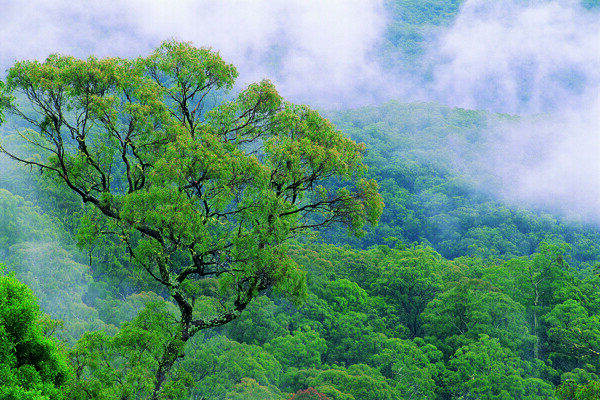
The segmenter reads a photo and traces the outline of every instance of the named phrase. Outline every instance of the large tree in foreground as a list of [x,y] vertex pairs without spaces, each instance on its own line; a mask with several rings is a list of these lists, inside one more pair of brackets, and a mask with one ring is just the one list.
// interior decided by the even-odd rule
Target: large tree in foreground
[[183,355],[183,345],[198,331],[228,323],[237,317],[258,292],[272,287],[292,296],[300,296],[304,289],[304,274],[287,255],[285,241],[306,230],[336,222],[344,224],[357,235],[365,223],[376,223],[384,207],[375,182],[361,179],[364,146],[350,141],[314,110],[283,101],[269,81],[252,84],[231,101],[219,101],[233,85],[238,72],[215,52],[186,43],[167,41],[148,57],[129,60],[114,58],[82,60],[54,54],[42,63],[35,61],[18,62],[10,69],[0,99],[6,111],[22,120],[20,136],[39,153],[31,158],[3,145],[2,150],[15,160],[50,174],[97,211],[89,221],[88,234],[92,236],[110,232],[120,236],[136,266],[161,285],[179,309],[177,333],[166,347],[157,368],[152,398],[157,398],[174,362]]

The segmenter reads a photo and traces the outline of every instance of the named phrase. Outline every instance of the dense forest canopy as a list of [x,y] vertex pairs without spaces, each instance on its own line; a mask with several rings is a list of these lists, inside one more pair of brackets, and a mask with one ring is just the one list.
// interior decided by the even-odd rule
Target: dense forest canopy
[[[350,63],[355,82],[322,59],[323,80],[297,53],[317,54],[291,26],[278,30],[288,39],[261,49],[259,35],[237,38],[257,42],[244,56],[274,71],[273,79],[294,96],[317,89],[304,80],[306,71],[344,105],[358,91],[374,105],[357,107],[329,107],[321,111],[285,101],[271,81],[236,84],[240,72],[215,50],[172,39],[143,56],[120,57],[51,55],[44,61],[17,61],[0,79],[0,308],[0,399],[248,399],[252,400],[509,399],[600,399],[600,234],[592,156],[598,129],[586,112],[595,108],[586,101],[597,86],[594,61],[577,51],[598,9],[598,1],[497,2],[433,0],[388,0],[377,4],[385,11],[385,24],[372,29],[357,27],[367,40],[374,31],[382,33],[364,59],[358,52],[354,61],[344,58],[346,47],[360,50],[363,38],[341,30],[361,43],[340,42],[338,65]],[[439,86],[443,77],[460,77],[454,69],[462,60],[451,47],[487,22],[508,36],[489,57],[530,46],[519,23],[533,22],[532,38],[541,15],[557,25],[545,35],[557,40],[555,48],[513,54],[505,61],[511,73],[485,76],[472,64],[473,81],[456,81],[475,93],[470,104],[487,110],[466,109],[453,85]],[[425,101],[388,100],[393,87],[409,80]],[[322,13],[339,12],[339,23],[360,21],[335,5],[323,5]],[[304,10],[297,18],[312,27],[310,7],[291,3],[291,10]],[[574,148],[581,163],[578,170],[563,162]],[[541,177],[563,188],[553,191],[534,180]],[[373,94],[383,79],[390,88],[388,95]],[[372,12],[373,6],[355,3],[346,9]],[[556,52],[566,50],[565,57],[546,65]],[[516,195],[526,181],[530,198]],[[437,102],[454,96],[458,101],[445,106]],[[315,93],[314,104],[323,104],[323,94]],[[236,22],[237,11],[231,9],[229,22]],[[278,7],[273,20],[287,13]],[[481,44],[490,37],[482,30]]]
[[336,222],[344,224],[356,235],[366,222],[377,223],[383,206],[375,181],[358,180],[354,188],[342,186],[333,191],[322,184],[332,178],[351,179],[361,172],[363,148],[340,134],[327,120],[308,108],[284,103],[268,80],[255,84],[240,93],[236,100],[213,106],[203,99],[232,86],[237,73],[215,53],[180,42],[166,42],[148,57],[133,60],[89,58],[86,62],[63,56],[51,56],[44,62],[19,62],[9,71],[1,102],[26,129],[18,134],[42,160],[0,146],[0,150],[19,163],[36,168],[82,199],[96,213],[88,213],[79,239],[92,244],[98,235],[116,235],[131,262],[128,275],[148,274],[145,279],[154,281],[160,294],[168,296],[178,306],[177,327],[172,329],[157,367],[152,399],[162,397],[161,390],[176,360],[184,356],[183,345],[202,329],[213,328],[234,321],[257,294],[272,287],[295,298],[304,292],[303,273],[287,255],[284,242],[303,231]]

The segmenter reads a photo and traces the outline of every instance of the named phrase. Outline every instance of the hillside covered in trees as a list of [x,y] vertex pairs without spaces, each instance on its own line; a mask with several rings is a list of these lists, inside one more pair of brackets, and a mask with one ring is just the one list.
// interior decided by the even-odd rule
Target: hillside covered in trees
[[[267,79],[240,89],[235,84],[238,72],[215,51],[171,39],[145,57],[80,59],[55,54],[43,62],[17,62],[0,81],[0,369],[0,399],[180,399],[233,400],[600,399],[600,231],[598,221],[545,204],[521,202],[496,190],[505,184],[490,149],[507,130],[547,118],[544,114],[518,115],[453,107],[433,102],[388,101],[373,106],[316,110],[286,101]],[[387,71],[411,75],[424,84],[434,79],[426,55],[430,37],[454,22],[464,1],[385,1],[390,20],[376,56]],[[579,7],[593,13],[599,8],[596,1],[583,1]]]

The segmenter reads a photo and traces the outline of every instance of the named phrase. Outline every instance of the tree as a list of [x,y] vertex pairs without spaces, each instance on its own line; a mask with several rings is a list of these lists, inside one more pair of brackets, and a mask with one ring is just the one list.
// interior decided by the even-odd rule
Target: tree
[[[314,110],[284,102],[268,80],[251,85],[232,100],[216,104],[233,85],[238,71],[210,49],[196,48],[188,43],[167,41],[147,57],[130,60],[115,58],[79,60],[68,56],[52,55],[43,63],[35,61],[17,62],[10,70],[0,96],[0,103],[28,127],[19,133],[40,155],[29,158],[3,145],[0,149],[14,159],[54,177],[97,211],[85,229],[90,240],[100,235],[117,234],[125,245],[134,266],[158,282],[180,311],[177,334],[172,337],[156,369],[153,399],[158,398],[168,374],[177,359],[183,356],[183,345],[200,330],[225,324],[237,318],[256,294],[271,287],[296,298],[305,292],[304,274],[287,255],[286,240],[306,230],[339,221],[358,235],[366,222],[376,224],[384,207],[375,181],[359,178],[365,169],[362,159],[365,147],[346,138]],[[196,306],[196,298],[209,295],[213,299],[215,314],[201,315]]]
[[275,338],[271,342],[266,344],[265,349],[271,353],[284,367],[309,368],[318,368],[322,363],[322,355],[327,351],[326,341],[320,337],[319,333],[309,328],[305,328],[293,332],[287,336]]
[[596,381],[591,381],[584,383],[578,383],[573,380],[567,380],[558,387],[556,391],[557,397],[561,400],[591,400],[600,398],[600,382]]
[[[540,317],[547,313],[554,305],[560,302],[561,292],[572,290],[572,279],[566,271],[567,266],[565,260],[565,256],[569,246],[565,243],[556,245],[543,242],[539,244],[538,252],[528,258],[515,258],[502,265],[502,270],[497,273],[506,281],[503,285],[516,293],[511,296],[526,308],[530,321],[530,330],[534,337],[533,357],[539,359],[543,353],[543,344],[548,327],[542,325],[542,321]],[[566,295],[567,299],[573,295]]]
[[278,400],[282,398],[281,394],[278,390],[259,385],[255,380],[248,378],[242,378],[241,382],[235,385],[232,391],[226,394],[226,400]]
[[[133,320],[122,324],[118,333],[112,336],[102,331],[89,331],[83,334],[68,354],[75,373],[70,392],[71,398],[92,400],[117,399],[121,400],[146,398],[154,392],[152,376],[163,356],[164,350],[177,328],[172,322],[174,305],[165,301],[157,296],[146,296],[140,299],[130,298],[127,302],[141,301],[145,305]],[[171,399],[186,399],[187,389],[193,383],[190,374],[178,365],[171,370],[169,379],[162,389],[163,397]]]
[[428,304],[441,289],[439,272],[443,267],[441,257],[430,248],[417,248],[410,250],[402,250],[394,249],[385,261],[380,278],[372,284],[372,293],[383,298],[384,312],[389,325],[394,325],[404,324],[409,329],[411,338],[422,334],[422,313]]
[[586,364],[600,366],[600,333],[598,328],[600,324],[600,319],[598,315],[589,315],[588,311],[576,300],[571,299],[557,305],[547,314],[543,318],[548,325],[549,356],[561,370],[568,370],[578,367],[582,367]]
[[401,398],[436,399],[436,379],[439,380],[439,375],[445,372],[442,360],[444,354],[431,344],[426,344],[420,337],[413,340],[404,340],[396,338],[392,338],[383,343],[382,350],[377,354],[373,356],[373,361],[383,375],[397,383],[395,387]]
[[[54,400],[63,398],[63,387],[69,378],[69,371],[65,358],[59,351],[54,341],[44,335],[40,321],[42,316],[35,297],[31,290],[12,276],[0,276],[0,399],[9,399]],[[4,269],[4,265],[0,264],[0,269]]]
[[369,400],[395,400],[400,398],[397,391],[391,386],[389,381],[375,369],[365,364],[355,364],[346,369],[342,367],[331,367],[331,369],[318,370],[316,369],[290,371],[290,375],[295,375],[293,385],[292,390],[296,390],[304,388],[311,387],[332,400],[350,400],[354,399]]
[[193,377],[195,384],[188,398],[203,399],[220,399],[232,391],[236,392],[235,386],[246,379],[250,380],[272,392],[277,392],[282,374],[282,367],[275,356],[260,346],[236,342],[224,336],[216,336],[206,340],[206,336],[199,334],[188,343],[189,355],[182,363],[184,367]]
[[462,346],[472,342],[482,334],[486,334],[499,340],[501,345],[512,350],[517,351],[531,340],[525,324],[524,308],[490,283],[484,280],[463,278],[458,282],[452,283],[446,291],[438,294],[427,306],[423,314],[423,319],[425,323],[425,331],[438,339],[434,344],[448,356]]
[[498,340],[482,334],[477,342],[471,343],[458,349],[449,361],[448,366],[451,371],[449,379],[452,386],[453,398],[462,399],[469,399],[473,398],[482,399],[546,399],[553,398],[553,389],[550,384],[537,378],[523,376],[526,362],[520,359],[510,350],[501,346]]

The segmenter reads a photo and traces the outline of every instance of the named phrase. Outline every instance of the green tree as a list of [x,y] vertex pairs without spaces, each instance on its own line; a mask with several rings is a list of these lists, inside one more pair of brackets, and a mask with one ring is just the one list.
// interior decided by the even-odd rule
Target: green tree
[[[141,300],[145,305],[132,321],[124,323],[118,333],[112,336],[100,331],[86,332],[69,353],[69,357],[75,372],[75,378],[71,387],[71,396],[74,398],[96,400],[121,399],[121,400],[147,398],[154,392],[153,376],[161,361],[166,347],[170,344],[170,339],[178,327],[172,323],[175,318],[175,306],[154,295]],[[169,379],[160,394],[161,399],[184,399],[187,389],[192,383],[191,376],[179,366],[171,369]],[[137,299],[129,299],[130,303],[135,303]]]
[[548,335],[550,353],[549,357],[556,362],[557,368],[570,370],[574,367],[581,367],[587,364],[595,365],[596,368],[600,367],[600,319],[598,315],[589,315],[587,310],[574,299],[570,299],[557,305],[543,319],[549,324]]
[[401,398],[399,394],[392,386],[388,380],[375,369],[363,364],[354,364],[347,369],[340,367],[334,367],[324,370],[316,370],[316,369],[292,371],[288,372],[288,380],[293,381],[291,389],[295,391],[304,388],[311,387],[333,400],[397,400]]
[[282,396],[281,392],[275,388],[266,387],[261,385],[254,380],[249,378],[242,378],[241,382],[235,385],[231,391],[227,393],[225,399],[228,400],[281,400]]
[[419,248],[410,250],[402,250],[394,249],[384,262],[381,277],[372,284],[372,295],[382,297],[383,312],[390,326],[403,324],[409,329],[411,338],[422,334],[422,319],[421,315],[427,305],[441,289],[441,281],[438,272],[444,267],[441,257],[430,248]]
[[[62,395],[70,374],[65,358],[60,352],[54,340],[45,336],[40,321],[42,316],[35,297],[32,291],[13,276],[0,276],[0,399],[5,400],[13,399],[34,400],[54,400],[66,398]],[[1,263],[0,268],[5,269]]]
[[311,368],[316,368],[320,366],[322,361],[322,355],[327,351],[326,341],[320,337],[319,333],[309,328],[295,331],[291,334],[283,337],[279,337],[274,339],[269,343],[265,345],[265,349],[271,353],[284,367]]
[[262,296],[255,299],[245,310],[244,314],[227,326],[227,336],[232,339],[244,343],[262,345],[278,337],[285,336],[289,334],[287,327],[290,323],[289,316],[278,311],[277,305],[267,296]]
[[[2,150],[15,160],[52,175],[103,215],[99,225],[87,228],[90,238],[112,232],[120,237],[137,267],[157,281],[179,309],[178,326],[156,367],[152,399],[157,399],[173,365],[184,353],[184,343],[203,329],[222,325],[236,319],[256,294],[270,287],[297,298],[305,291],[304,274],[288,256],[285,241],[307,229],[340,222],[359,235],[365,222],[376,223],[384,207],[375,182],[362,179],[364,147],[346,138],[315,111],[283,101],[269,81],[252,84],[233,100],[214,104],[234,83],[238,72],[215,52],[186,43],[167,41],[148,57],[129,60],[114,58],[81,60],[54,54],[44,62],[18,62],[10,69],[0,98],[9,111],[30,128],[22,133],[41,155],[31,159],[3,146]],[[212,295],[217,313],[201,316],[195,305],[208,280],[214,282]],[[15,97],[27,103],[24,108],[17,105]]]
[[392,338],[383,343],[384,348],[372,358],[374,362],[384,376],[396,382],[396,391],[404,398],[435,399],[436,381],[444,370],[442,361],[443,355],[434,345],[424,343],[423,339],[407,340]]
[[488,282],[480,279],[470,279],[464,278],[459,282],[453,283],[448,290],[439,294],[434,300],[429,303],[423,314],[423,318],[425,322],[425,331],[439,340],[434,343],[448,355],[460,347],[478,338],[480,334],[487,334],[500,340],[501,345],[516,351],[531,339],[526,327],[523,307]]
[[458,349],[450,360],[448,364],[450,370],[449,379],[453,397],[457,399],[470,399],[474,398],[494,400],[525,399],[548,399],[553,398],[553,389],[550,384],[539,379],[530,377],[523,377],[525,362],[521,360],[510,350],[501,346],[498,340],[491,338],[486,335],[480,335],[479,340]]
[[[246,379],[253,381],[272,392],[277,392],[282,371],[281,365],[274,356],[259,346],[236,342],[223,336],[218,336],[205,340],[202,335],[198,335],[187,344],[189,356],[183,362],[184,367],[193,377],[196,383],[191,392],[193,398],[222,399],[235,386]],[[260,392],[264,389],[256,389]]]
[[594,400],[600,398],[600,381],[591,381],[584,383],[578,383],[573,380],[567,380],[558,387],[556,391],[557,397],[561,400]]
[[516,258],[505,263],[497,274],[502,276],[499,283],[513,292],[512,298],[525,306],[530,322],[530,331],[534,336],[533,357],[540,359],[547,329],[540,318],[549,311],[556,304],[561,302],[563,297],[569,298],[573,294],[568,292],[573,289],[572,278],[566,271],[567,266],[564,258],[569,246],[565,244],[556,245],[542,242],[539,247],[538,252],[529,258]]

